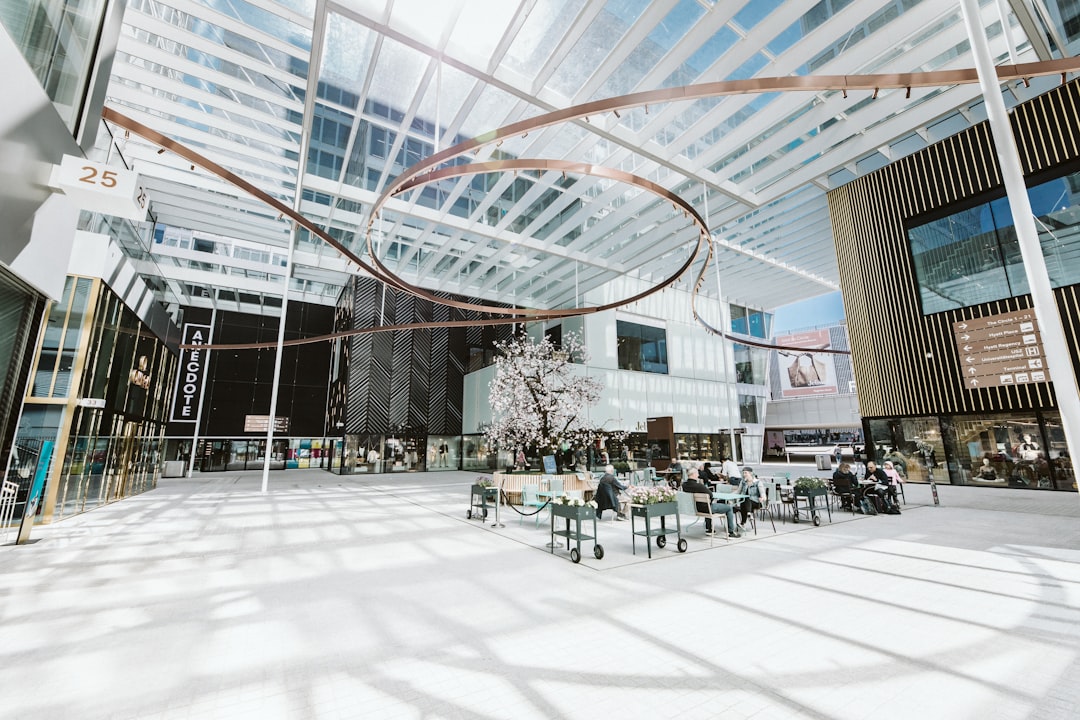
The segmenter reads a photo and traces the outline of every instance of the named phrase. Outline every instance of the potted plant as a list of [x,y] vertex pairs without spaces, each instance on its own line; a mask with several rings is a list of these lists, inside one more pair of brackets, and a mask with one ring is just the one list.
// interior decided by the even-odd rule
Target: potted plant
[[[806,510],[809,514],[815,526],[820,525],[820,518],[815,498],[828,495],[828,486],[822,479],[811,477],[801,477],[793,484],[795,499],[802,497],[807,498],[807,505]],[[799,506],[797,502],[794,507],[794,522],[799,523]],[[828,510],[828,502],[823,502],[824,507]],[[829,515],[831,523],[831,509]]]
[[641,517],[652,517],[673,514],[677,514],[676,490],[666,485],[657,487],[636,486],[630,487],[631,508],[632,514]]

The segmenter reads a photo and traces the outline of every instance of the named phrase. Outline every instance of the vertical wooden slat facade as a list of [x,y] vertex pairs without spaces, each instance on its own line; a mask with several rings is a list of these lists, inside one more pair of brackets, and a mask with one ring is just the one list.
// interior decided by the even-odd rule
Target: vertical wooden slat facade
[[[916,276],[905,227],[913,220],[955,204],[988,199],[984,196],[1003,189],[989,126],[985,122],[829,192],[828,199],[838,259],[860,407],[863,417],[876,418],[1049,409],[1056,407],[1052,384],[1042,383],[975,389],[965,388],[952,331],[953,322],[1031,308],[1030,294],[928,315],[922,313]],[[1042,179],[1074,170],[1080,155],[1080,87],[1075,80],[1017,107],[1010,115],[1025,175]],[[1076,285],[1054,290],[1065,327],[1071,357],[1046,359],[1055,373],[1064,364],[1079,372],[1080,299]]]

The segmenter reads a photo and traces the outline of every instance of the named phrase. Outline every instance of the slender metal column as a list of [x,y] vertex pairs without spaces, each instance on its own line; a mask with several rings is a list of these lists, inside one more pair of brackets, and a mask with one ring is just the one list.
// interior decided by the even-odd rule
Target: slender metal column
[[1008,21],[1009,13],[1007,5],[1007,0],[996,0],[997,7],[1004,35],[1008,48],[1010,63],[1015,64],[1019,62],[1015,49],[1016,47],[1011,27]]
[[279,324],[269,415],[261,490],[265,493],[268,489],[269,473],[275,420],[277,413],[277,409],[284,338],[289,300],[289,285],[291,278],[294,256],[294,251],[297,241],[297,229],[295,223],[290,233],[290,241],[285,274],[282,299],[281,316]]
[[977,0],[960,0],[962,10],[988,115],[988,119],[1012,214],[1035,313],[1048,359],[1047,370],[1054,385],[1056,398],[1070,458],[1074,458],[1080,445],[1075,434],[1080,428],[1080,392],[1074,372],[1063,325],[1054,298],[1031,207],[1017,148],[991,56],[985,30],[981,25]]
[[714,256],[714,269],[716,277],[718,310],[719,310],[718,325],[721,331],[720,342],[724,380],[728,393],[729,434],[731,450],[731,459],[736,462],[737,454],[735,449],[736,435],[734,430],[737,417],[737,407],[732,404],[732,392],[737,396],[737,387],[731,380],[728,364],[727,348],[728,344],[726,336],[723,332],[726,326],[730,327],[730,323],[725,323],[724,302],[722,298],[721,277],[719,266],[719,244],[712,238],[708,200],[708,189],[707,184],[703,182],[703,204],[705,225],[708,230]]
[[[186,475],[189,479],[193,476],[199,432],[201,427],[201,421],[206,394],[205,390],[208,377],[210,373],[209,361],[211,350],[203,349],[203,368],[199,399],[194,426],[188,469]],[[213,344],[217,311],[217,301],[215,297],[212,311],[209,335],[206,345]],[[181,367],[179,372],[184,371]]]

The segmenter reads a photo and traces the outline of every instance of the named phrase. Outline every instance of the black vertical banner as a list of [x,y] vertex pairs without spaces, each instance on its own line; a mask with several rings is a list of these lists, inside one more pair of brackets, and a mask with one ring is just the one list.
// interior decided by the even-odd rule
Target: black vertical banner
[[[207,351],[200,348],[182,349],[181,360],[173,401],[171,422],[195,423],[199,405],[203,375],[205,371]],[[207,344],[210,338],[210,325],[184,323],[182,344],[200,345]]]

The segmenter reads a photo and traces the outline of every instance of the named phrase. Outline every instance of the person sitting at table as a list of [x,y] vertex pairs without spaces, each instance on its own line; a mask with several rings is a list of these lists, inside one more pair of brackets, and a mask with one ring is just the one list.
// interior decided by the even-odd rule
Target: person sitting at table
[[886,488],[882,494],[886,502],[886,514],[899,514],[899,508],[897,500],[897,489],[903,481],[902,477],[891,461],[886,460],[883,464],[883,473],[887,476]]
[[604,467],[604,473],[599,481],[596,492],[597,510],[596,515],[599,520],[604,509],[611,509],[616,511],[616,520],[621,521],[626,519],[626,514],[629,503],[629,497],[625,493],[629,486],[620,482],[615,475],[615,468],[609,464]]
[[862,487],[862,495],[859,499],[864,499],[880,512],[884,512],[886,508],[886,502],[882,497],[882,493],[877,489],[888,484],[889,480],[883,469],[877,467],[875,461],[868,461],[866,465],[864,476],[864,481],[869,481]]
[[842,506],[844,510],[851,510],[851,505],[853,500],[857,502],[860,497],[859,486],[857,476],[851,470],[850,464],[846,462],[842,462],[834,473],[832,479],[834,491],[842,497]]
[[750,467],[743,467],[742,472],[742,478],[737,490],[738,494],[748,495],[738,505],[741,517],[740,528],[744,533],[749,514],[767,506],[767,491],[765,486]]
[[676,457],[671,463],[667,471],[668,475],[668,481],[672,488],[678,489],[682,483],[682,479],[686,474],[686,470],[681,460]]
[[711,468],[711,462],[705,462],[702,469],[699,474],[700,479],[705,483],[710,484],[714,486],[721,482],[721,478]]
[[[735,523],[733,506],[717,501],[712,503],[710,508],[703,507],[698,503],[697,512],[725,513],[726,517],[729,537],[737,538],[741,536],[741,530]],[[682,486],[683,491],[690,493],[705,493],[711,498],[713,493],[712,489],[700,481],[697,470],[689,470],[687,479]],[[713,532],[710,519],[706,519],[705,527],[707,535]]]

